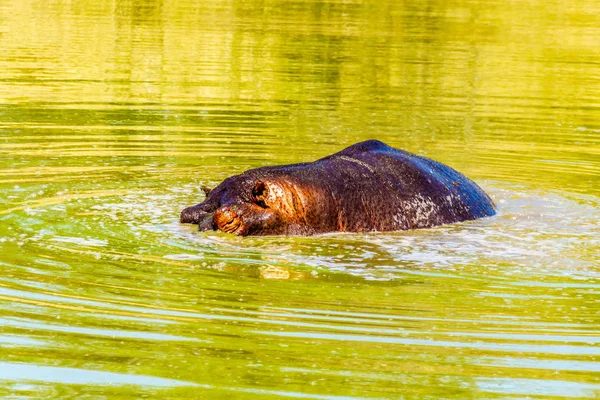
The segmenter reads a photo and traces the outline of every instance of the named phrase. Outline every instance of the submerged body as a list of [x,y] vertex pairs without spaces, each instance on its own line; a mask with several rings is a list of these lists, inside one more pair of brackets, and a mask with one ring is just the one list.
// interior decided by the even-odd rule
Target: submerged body
[[329,232],[391,231],[424,228],[495,215],[494,204],[487,194],[471,180],[453,169],[436,161],[390,147],[380,141],[368,140],[351,146],[339,152],[313,162],[253,169],[227,179],[213,190],[204,189],[208,196],[203,203],[182,210],[180,222],[199,224],[199,230],[219,230],[239,235],[310,235]]

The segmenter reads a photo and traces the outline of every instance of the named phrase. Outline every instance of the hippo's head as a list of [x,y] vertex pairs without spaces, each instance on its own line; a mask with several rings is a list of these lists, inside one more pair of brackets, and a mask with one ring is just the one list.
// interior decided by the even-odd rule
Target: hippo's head
[[180,219],[181,223],[188,223],[199,224],[199,231],[217,230],[242,236],[251,235],[271,235],[286,234],[307,235],[315,233],[308,223],[305,207],[311,194],[306,190],[301,190],[299,186],[286,179],[274,177],[257,177],[252,174],[242,174],[227,179],[213,190],[203,187],[206,197],[205,201],[197,205],[186,208],[182,211]]

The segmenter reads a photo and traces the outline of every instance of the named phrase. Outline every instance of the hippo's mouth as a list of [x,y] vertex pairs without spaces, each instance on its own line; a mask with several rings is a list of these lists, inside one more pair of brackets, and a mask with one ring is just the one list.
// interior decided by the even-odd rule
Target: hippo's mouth
[[230,233],[238,235],[244,235],[245,228],[241,216],[237,211],[235,206],[228,207],[222,207],[216,211],[213,218],[216,229],[220,230],[223,232]]
[[210,213],[206,215],[202,221],[202,222],[198,223],[198,230],[202,232],[203,231],[207,231],[216,230],[215,224],[214,221],[214,213]]

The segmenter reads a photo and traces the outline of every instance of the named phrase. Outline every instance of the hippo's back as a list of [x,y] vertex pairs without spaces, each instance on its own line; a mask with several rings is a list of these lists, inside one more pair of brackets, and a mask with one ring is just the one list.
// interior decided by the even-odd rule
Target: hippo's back
[[339,209],[343,211],[341,218],[348,231],[373,230],[365,228],[372,226],[377,230],[402,230],[429,227],[495,215],[494,204],[487,194],[475,183],[452,168],[433,160],[390,147],[380,141],[370,140],[349,147],[339,152],[315,162],[327,177],[326,184],[338,201]]

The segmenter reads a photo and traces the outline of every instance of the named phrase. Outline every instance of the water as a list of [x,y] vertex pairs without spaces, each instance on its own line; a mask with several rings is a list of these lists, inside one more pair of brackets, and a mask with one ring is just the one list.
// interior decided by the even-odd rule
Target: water
[[[309,399],[388,398],[592,398],[600,396],[600,65],[598,57],[600,2],[507,2],[210,1],[37,2],[25,0],[0,2],[0,396],[7,398],[305,398]],[[220,233],[200,233],[177,222],[180,209],[203,200],[201,185],[214,186],[228,176],[254,167],[313,160],[370,137],[439,160],[468,175],[488,191],[500,208],[497,217],[414,232],[327,235],[316,237],[239,238]]]

